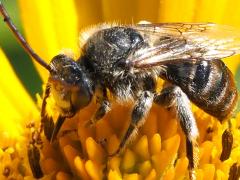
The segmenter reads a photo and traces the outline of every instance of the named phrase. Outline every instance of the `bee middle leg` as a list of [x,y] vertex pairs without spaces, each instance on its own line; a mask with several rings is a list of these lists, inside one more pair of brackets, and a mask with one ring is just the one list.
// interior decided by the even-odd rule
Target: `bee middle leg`
[[133,139],[137,132],[138,128],[139,128],[144,124],[145,120],[144,118],[149,111],[152,106],[154,94],[152,92],[148,91],[143,91],[140,96],[133,109],[131,117],[131,121],[126,133],[121,141],[119,146],[117,150],[112,154],[108,155],[111,156],[113,156],[119,154],[129,142]]
[[97,96],[97,102],[95,102],[99,105],[98,106],[97,110],[93,116],[90,120],[86,122],[85,126],[88,127],[93,126],[95,125],[97,121],[101,120],[111,109],[111,104],[109,100],[107,95],[107,91],[106,88],[100,87],[99,88],[99,94]]
[[90,120],[86,122],[85,126],[88,127],[95,125],[97,121],[101,120],[110,110],[111,109],[111,105],[110,102],[106,99],[102,100],[101,99],[100,105],[94,115]]
[[192,174],[194,169],[197,165],[198,157],[197,151],[198,149],[196,140],[198,136],[198,130],[194,116],[191,110],[191,107],[190,102],[186,94],[182,91],[180,87],[172,85],[163,89],[160,94],[155,95],[154,100],[155,104],[163,105],[169,108],[169,107],[173,107],[176,113],[177,117],[180,122],[181,127],[183,131],[186,136],[186,145],[187,155],[189,162],[190,177],[192,180],[191,176],[195,176]]

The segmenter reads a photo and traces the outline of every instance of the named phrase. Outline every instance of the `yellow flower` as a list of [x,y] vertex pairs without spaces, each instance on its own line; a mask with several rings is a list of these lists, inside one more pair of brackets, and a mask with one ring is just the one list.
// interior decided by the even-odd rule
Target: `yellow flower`
[[[89,120],[95,109],[95,105],[93,101],[89,106],[81,111],[75,117],[66,120],[61,131],[77,129],[59,137],[52,145],[43,138],[44,143],[41,152],[41,166],[46,179],[54,178],[59,179],[101,179],[105,178],[112,179],[166,179],[185,179],[188,175],[188,161],[185,148],[185,138],[175,117],[165,109],[154,105],[144,125],[131,145],[128,145],[122,154],[109,158],[107,154],[115,151],[129,123],[130,112],[129,107],[117,106],[102,120],[97,123],[95,127],[87,128],[83,125]],[[125,0],[119,1],[104,0],[100,1],[48,0],[18,0],[20,7],[22,20],[27,40],[35,51],[42,57],[49,62],[52,57],[67,49],[71,49],[77,58],[79,56],[78,39],[79,33],[84,27],[101,22],[121,21],[123,23],[130,23],[145,20],[153,22],[213,22],[240,27],[238,12],[240,8],[240,3],[236,0],[221,0],[217,1],[197,0],[164,0],[160,1],[154,0],[147,2],[143,0],[137,0],[129,1]],[[42,97],[38,96],[38,104],[33,102],[12,70],[4,54],[0,50],[0,84],[0,110],[1,114],[0,129],[0,172],[0,179],[8,178],[23,179],[33,179],[27,159],[27,149],[31,136],[31,132],[34,128],[25,128],[30,123],[35,122],[37,127],[40,121],[39,109]],[[196,179],[223,179],[239,177],[240,159],[240,133],[239,129],[240,123],[240,113],[230,120],[232,129],[228,131],[228,122],[222,123],[193,105],[193,111],[196,118],[200,134],[198,141],[199,147],[199,165],[196,169]],[[232,71],[236,74],[239,62],[239,56],[227,58],[226,62]],[[44,68],[35,65],[44,82],[46,82],[48,75]],[[48,112],[55,117],[54,102],[51,97],[48,101]],[[232,148],[227,148],[232,138],[233,140]],[[160,79],[159,84],[163,84]]]

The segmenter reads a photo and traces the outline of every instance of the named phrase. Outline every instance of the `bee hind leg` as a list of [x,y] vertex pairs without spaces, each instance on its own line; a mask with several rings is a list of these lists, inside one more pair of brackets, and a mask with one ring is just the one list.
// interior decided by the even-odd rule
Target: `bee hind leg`
[[148,91],[143,91],[140,96],[133,109],[131,117],[131,121],[126,133],[121,141],[119,146],[117,150],[113,153],[108,156],[113,156],[119,154],[125,147],[135,136],[137,132],[138,128],[139,128],[144,124],[146,115],[149,111],[152,105],[153,99],[154,96],[152,92]]
[[175,111],[180,124],[183,131],[186,136],[186,145],[187,155],[189,162],[189,171],[190,179],[195,179],[194,174],[194,168],[197,166],[198,162],[198,148],[196,140],[198,136],[198,130],[195,119],[191,110],[191,107],[190,102],[186,94],[182,91],[180,87],[172,85],[167,87],[162,90],[160,94],[159,94],[154,97],[154,101],[156,104],[163,105],[167,107],[173,107]]

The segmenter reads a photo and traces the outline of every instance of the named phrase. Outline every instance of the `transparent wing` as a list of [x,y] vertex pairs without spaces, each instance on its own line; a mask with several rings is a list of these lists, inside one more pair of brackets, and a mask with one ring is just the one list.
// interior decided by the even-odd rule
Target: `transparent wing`
[[228,57],[240,53],[240,30],[234,28],[229,26],[223,25],[219,25],[211,23],[169,23],[165,24],[139,24],[133,27],[140,32],[146,41],[148,45],[145,47],[137,51],[129,57],[128,61],[132,63],[134,67],[141,67],[159,65],[171,61],[185,59],[201,59],[210,60]]

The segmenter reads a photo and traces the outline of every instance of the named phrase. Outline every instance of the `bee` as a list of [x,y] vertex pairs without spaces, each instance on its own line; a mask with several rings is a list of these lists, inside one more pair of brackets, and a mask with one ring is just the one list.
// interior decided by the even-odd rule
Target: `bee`
[[[41,126],[32,145],[33,147],[29,153],[29,159],[39,158],[39,153],[36,147],[40,135],[43,131],[50,142],[55,140],[62,125],[66,119],[72,117],[91,102],[97,91],[98,107],[92,118],[87,122],[86,126],[94,125],[110,111],[112,106],[106,91],[111,91],[117,102],[122,103],[133,101],[134,103],[131,115],[131,122],[116,151],[111,156],[119,154],[135,135],[137,131],[144,123],[153,103],[175,110],[177,118],[186,137],[186,148],[190,173],[197,165],[197,155],[194,150],[197,146],[198,130],[190,102],[192,102],[209,114],[219,119],[221,122],[231,116],[237,101],[237,92],[232,73],[220,59],[240,53],[240,36],[238,31],[231,27],[209,23],[171,23],[153,24],[117,25],[102,24],[94,27],[84,36],[81,48],[81,55],[76,61],[65,54],[54,56],[49,65],[35,53],[17,30],[1,3],[0,9],[5,21],[28,53],[50,73],[42,105],[41,116]],[[60,114],[56,122],[46,116],[46,100],[51,95],[55,98],[56,105],[60,110]],[[163,78],[166,82],[160,93],[156,91],[156,82],[158,78]],[[30,166],[41,168],[35,159],[35,163],[30,162]],[[41,177],[42,173],[35,170],[36,177]]]

